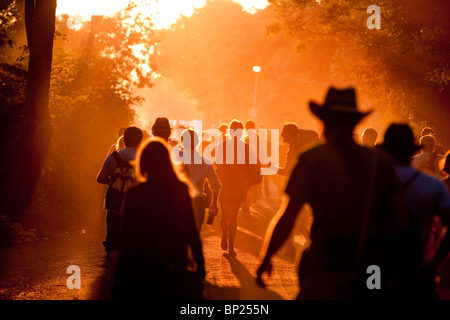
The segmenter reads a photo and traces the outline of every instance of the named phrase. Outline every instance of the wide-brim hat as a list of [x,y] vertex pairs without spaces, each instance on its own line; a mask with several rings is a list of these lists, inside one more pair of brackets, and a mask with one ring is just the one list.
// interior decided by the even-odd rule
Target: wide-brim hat
[[322,120],[325,118],[332,116],[343,116],[352,119],[360,120],[372,112],[372,110],[366,112],[362,112],[357,109],[356,93],[354,88],[347,88],[342,90],[331,87],[328,91],[326,95],[325,100],[323,104],[319,104],[315,102],[311,101],[309,104],[311,112],[320,119]]
[[416,144],[414,136],[412,130],[408,124],[391,124],[386,131],[384,138],[384,142],[379,146],[395,158],[403,158],[410,157],[423,148],[421,145]]

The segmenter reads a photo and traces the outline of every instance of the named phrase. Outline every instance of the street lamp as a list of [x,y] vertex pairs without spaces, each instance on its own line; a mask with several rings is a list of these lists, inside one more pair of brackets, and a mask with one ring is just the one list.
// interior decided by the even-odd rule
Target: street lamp
[[253,118],[255,117],[257,112],[256,107],[256,99],[257,89],[258,77],[258,73],[261,72],[261,67],[259,66],[253,66],[253,70],[255,73],[255,82],[253,98],[253,104],[252,108],[250,112],[250,117]]

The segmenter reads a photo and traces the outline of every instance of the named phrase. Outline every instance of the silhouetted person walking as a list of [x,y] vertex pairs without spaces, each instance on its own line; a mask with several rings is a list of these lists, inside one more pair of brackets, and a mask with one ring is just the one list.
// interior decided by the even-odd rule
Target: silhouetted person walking
[[[300,128],[296,123],[288,122],[284,123],[281,134],[283,141],[289,145],[289,149],[286,156],[286,162],[284,167],[278,169],[277,173],[285,178],[285,182],[289,178],[296,164],[301,151]],[[286,241],[286,254],[289,256],[295,256],[296,252],[294,244],[294,235],[298,230],[299,232],[298,228],[294,228],[293,232],[291,232],[289,237]],[[302,214],[302,227],[305,226],[305,222],[310,220]],[[308,229],[303,227],[302,231],[306,231]]]
[[[419,171],[411,166],[412,156],[422,147],[415,145],[412,129],[406,124],[392,124],[386,131],[382,148],[387,151],[394,161],[397,173],[404,186],[404,192],[409,209],[413,217],[414,225],[418,228],[420,265],[417,266],[415,276],[410,279],[406,279],[403,285],[404,295],[408,295],[414,299],[437,299],[434,278],[448,254],[450,247],[448,231],[443,239],[441,239],[442,228],[437,228],[438,232],[433,232],[433,224],[435,216],[439,216],[444,225],[448,227],[450,222],[450,195],[444,184],[438,178]],[[438,245],[441,240],[442,244]]]
[[229,130],[229,135],[224,141],[220,142],[218,146],[215,166],[217,175],[222,186],[219,199],[221,210],[221,217],[222,237],[221,246],[222,250],[228,250],[230,255],[235,255],[234,246],[234,242],[237,230],[237,218],[240,206],[245,202],[248,191],[252,185],[257,184],[261,182],[260,168],[256,156],[250,146],[242,140],[244,126],[239,120],[234,120],[230,123]]
[[[107,225],[107,232],[105,240],[103,243],[112,267],[113,274],[117,265],[117,259],[118,255],[121,218],[121,205],[123,198],[122,191],[129,187],[135,177],[134,172],[129,166],[128,162],[134,160],[138,149],[143,137],[143,132],[138,128],[133,126],[125,129],[123,134],[125,147],[117,152],[113,151],[105,160],[97,176],[97,182],[101,184],[109,184],[108,190],[105,196],[105,207],[107,211],[106,221]],[[122,162],[127,165],[122,166]],[[110,191],[115,189],[115,193]]]
[[301,154],[285,190],[289,198],[285,207],[275,225],[261,265],[257,272],[257,281],[263,285],[262,273],[272,271],[271,258],[282,245],[289,235],[299,211],[306,202],[313,208],[314,220],[311,230],[311,245],[303,254],[299,267],[300,299],[347,299],[380,293],[366,287],[367,267],[372,264],[380,266],[383,273],[381,280],[383,289],[387,271],[379,257],[379,252],[366,246],[370,237],[384,234],[389,227],[394,231],[396,226],[406,229],[409,224],[405,202],[393,167],[387,158],[374,151],[356,144],[353,139],[353,131],[356,125],[368,112],[364,113],[357,110],[355,92],[353,88],[342,90],[330,88],[323,105],[310,102],[310,110],[324,122],[326,143],[317,146]]
[[411,165],[415,168],[421,171],[434,175],[439,178],[443,177],[442,176],[438,169],[438,164],[443,156],[437,153],[436,146],[436,141],[434,136],[430,134],[420,137],[420,145],[422,146],[421,153],[420,153],[412,157]]
[[[427,126],[422,128],[420,136],[421,137],[428,135],[430,135],[434,137],[436,139],[435,133],[433,129]],[[435,150],[437,154],[442,155],[445,153],[442,145],[438,144],[437,143],[437,139],[436,141]]]
[[[248,144],[252,146],[255,155],[259,160],[259,155],[261,154],[260,150],[261,147],[264,148],[264,144],[261,144],[260,141],[261,140],[256,130],[256,123],[252,120],[247,120],[245,124],[245,130],[246,134],[245,141]],[[242,214],[246,215],[250,215],[250,208],[257,202],[258,195],[262,194],[262,182],[256,185],[252,185],[247,193],[246,201],[242,204],[240,209]],[[262,154],[266,154],[265,149]]]
[[[124,203],[124,217],[115,294],[124,299],[201,299],[201,281],[205,274],[202,247],[195,220],[187,185],[179,179],[171,160],[167,143],[160,138],[152,138],[143,145],[138,154],[136,164],[138,176],[143,181],[129,190]],[[188,248],[190,248],[197,267],[195,272],[189,272]]]
[[215,216],[218,210],[218,198],[221,185],[217,177],[213,166],[207,159],[203,158],[197,149],[199,145],[199,141],[198,134],[192,129],[185,129],[181,135],[181,143],[183,148],[180,160],[182,160],[181,167],[184,174],[186,175],[190,182],[192,203],[196,218],[198,229],[200,232],[205,216],[205,201],[206,195],[204,191],[205,183],[209,185],[212,195],[210,203],[208,204],[209,214]]
[[289,150],[286,157],[286,163],[284,167],[278,169],[277,173],[285,177],[289,177],[297,162],[301,149],[301,145],[298,125],[290,122],[291,123],[284,123],[281,134],[283,141],[289,145]]

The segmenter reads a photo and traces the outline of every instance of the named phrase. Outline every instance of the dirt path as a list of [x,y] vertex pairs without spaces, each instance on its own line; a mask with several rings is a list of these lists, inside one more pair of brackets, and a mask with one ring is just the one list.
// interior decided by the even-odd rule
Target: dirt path
[[[94,221],[83,230],[71,234],[67,233],[47,240],[18,244],[0,252],[0,300],[109,300],[109,266],[102,243],[106,228],[104,218],[98,220]],[[218,216],[212,226],[204,225],[201,235],[207,271],[205,284],[206,298],[212,300],[293,300],[298,292],[298,286],[296,270],[297,260],[291,257],[285,257],[282,252],[273,258],[274,270],[271,278],[266,280],[267,288],[263,289],[257,286],[254,278],[259,262],[258,256],[266,227],[270,217],[262,215],[255,211],[250,216],[240,216],[235,248],[237,256],[231,257],[220,249],[220,229]],[[81,271],[81,289],[68,289],[66,283],[69,276],[66,272],[69,265],[78,265]],[[449,290],[442,293],[441,299],[450,299]],[[297,248],[301,249],[301,239],[296,235],[295,240]]]
[[[24,243],[18,244],[4,250],[0,254],[1,263],[0,276],[0,299],[15,300],[69,300],[78,299],[83,300],[97,298],[102,296],[98,289],[104,280],[108,265],[101,242],[105,232],[99,221],[79,232],[69,233],[30,243]],[[66,283],[70,274],[65,273],[70,265],[80,266],[82,283],[81,289],[68,290]]]
[[[30,243],[18,244],[0,252],[0,300],[96,300],[109,299],[109,266],[102,243],[106,227],[103,217],[87,225],[84,230]],[[276,271],[268,282],[268,289],[263,289],[255,285],[254,277],[259,262],[258,257],[268,218],[263,219],[256,214],[241,218],[236,240],[237,257],[231,257],[220,249],[220,229],[218,216],[212,226],[204,225],[201,236],[202,238],[207,272],[205,281],[206,297],[213,300],[243,300],[247,299],[266,300],[294,299],[298,291],[294,260],[278,258],[274,259]],[[69,276],[66,272],[69,265],[78,265],[81,271],[81,289],[68,289],[66,283]]]

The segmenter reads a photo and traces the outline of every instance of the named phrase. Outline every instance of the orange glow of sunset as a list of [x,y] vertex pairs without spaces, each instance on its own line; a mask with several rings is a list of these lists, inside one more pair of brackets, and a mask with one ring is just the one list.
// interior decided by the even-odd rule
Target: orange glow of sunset
[[[134,14],[140,13],[146,16],[151,16],[155,28],[160,29],[166,28],[175,22],[180,15],[191,16],[196,8],[200,8],[206,4],[206,0],[113,0],[98,0],[94,1],[88,0],[59,0],[57,8],[56,15],[66,14],[70,16],[75,16],[82,21],[90,20],[91,15],[112,15],[124,8],[131,7]],[[241,4],[244,10],[253,13],[259,9],[264,9],[268,4],[268,0],[232,0]]]
[[[155,29],[163,29],[168,28],[177,21],[178,18],[183,15],[189,17],[193,14],[196,8],[200,8],[206,5],[207,0],[94,0],[58,0],[56,14],[58,17],[64,14],[68,15],[67,21],[67,25],[70,29],[79,30],[82,26],[84,22],[91,20],[92,15],[111,16],[123,9],[130,9],[131,16],[121,22],[127,28],[130,33],[133,30],[142,34],[142,43],[131,46],[134,56],[140,60],[139,66],[143,75],[156,79],[159,75],[152,70],[149,64],[150,57],[156,49],[152,46],[147,49],[146,40],[147,35],[142,30],[143,27],[148,27],[149,20],[138,18],[138,14],[145,18],[149,16]],[[241,4],[243,10],[253,14],[260,9],[264,9],[268,4],[268,0],[229,0]],[[137,80],[137,76],[134,69],[131,75],[132,79]],[[110,55],[115,53],[105,52],[104,55]]]

